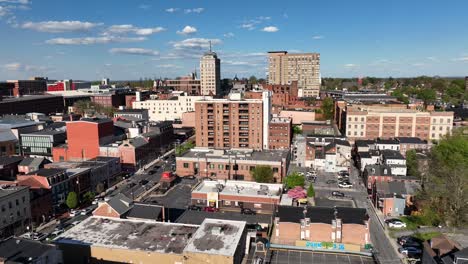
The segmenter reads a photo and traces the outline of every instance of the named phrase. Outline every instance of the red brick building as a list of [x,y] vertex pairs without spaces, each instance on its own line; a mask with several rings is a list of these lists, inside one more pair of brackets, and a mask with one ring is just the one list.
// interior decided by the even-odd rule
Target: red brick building
[[53,148],[53,160],[56,161],[83,160],[91,159],[99,156],[100,152],[99,148],[100,144],[105,144],[110,143],[113,139],[113,131],[114,127],[111,119],[95,119],[85,118],[78,121],[67,122],[67,144],[56,147]]
[[269,143],[269,149],[289,149],[291,145],[292,137],[292,120],[289,118],[280,118],[276,117],[271,119],[269,126],[269,135],[268,139]]

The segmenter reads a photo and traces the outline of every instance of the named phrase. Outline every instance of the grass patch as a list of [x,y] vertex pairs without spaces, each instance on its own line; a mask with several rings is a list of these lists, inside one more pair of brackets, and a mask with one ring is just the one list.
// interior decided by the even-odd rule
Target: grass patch
[[406,229],[409,230],[414,230],[418,229],[418,226],[432,226],[432,224],[427,221],[424,217],[418,216],[412,215],[414,216],[404,216],[399,219],[406,224]]
[[433,238],[434,237],[441,235],[443,233],[435,231],[437,232],[430,232],[420,233],[416,233],[412,235],[414,237],[423,240],[421,241],[425,241]]

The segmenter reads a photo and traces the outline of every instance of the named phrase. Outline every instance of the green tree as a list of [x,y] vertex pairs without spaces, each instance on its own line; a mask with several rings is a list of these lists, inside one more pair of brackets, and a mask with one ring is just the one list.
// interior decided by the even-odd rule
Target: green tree
[[253,84],[257,84],[258,81],[256,77],[252,75],[252,76],[249,77],[249,83]]
[[406,152],[406,163],[408,171],[408,175],[411,176],[420,177],[420,174],[418,166],[417,155],[415,150],[410,150]]
[[94,200],[95,196],[94,192],[89,191],[87,192],[83,195],[83,202],[86,203],[90,203]]
[[285,183],[288,188],[293,188],[297,186],[303,187],[305,183],[305,177],[296,172],[294,172],[292,173],[286,177],[286,179]]
[[334,103],[332,98],[328,97],[326,97],[323,101],[321,107],[321,109],[323,113],[325,119],[328,120],[333,119],[334,113]]
[[435,101],[436,97],[436,91],[432,89],[421,89],[418,94],[417,97],[422,100],[424,101],[424,105],[426,106],[430,103]]
[[273,171],[271,167],[270,166],[262,165],[258,165],[260,166],[256,166],[251,172],[252,175],[256,182],[261,183],[272,183],[273,181]]
[[314,188],[312,184],[310,184],[307,190],[307,196],[310,197],[315,197],[315,192]]
[[71,209],[72,209],[76,208],[78,204],[78,200],[77,193],[75,192],[69,192],[66,201],[66,205]]
[[295,125],[293,127],[293,134],[302,134],[302,129],[299,127],[301,126]]
[[433,209],[448,226],[454,226],[458,227],[465,226],[468,222],[467,216],[468,210],[468,136],[463,134],[463,130],[454,130],[452,135],[438,142],[438,144],[432,148],[429,163],[430,165],[426,180],[423,183],[423,190],[422,197],[429,207]]

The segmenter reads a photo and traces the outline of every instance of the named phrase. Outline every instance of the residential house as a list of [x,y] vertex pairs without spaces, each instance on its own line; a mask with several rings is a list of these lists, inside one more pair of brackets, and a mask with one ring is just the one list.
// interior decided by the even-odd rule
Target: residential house
[[350,165],[351,157],[351,146],[349,142],[345,140],[339,138],[327,137],[308,137],[305,142],[306,142],[306,155],[305,166],[315,168],[313,169],[329,172],[337,172],[345,169],[347,170]]
[[410,208],[413,204],[413,196],[416,192],[420,185],[418,183],[407,181],[376,181],[373,186],[372,195],[372,200],[374,204],[377,209],[381,210],[384,215],[390,217],[396,217],[401,216],[407,214],[405,209]]

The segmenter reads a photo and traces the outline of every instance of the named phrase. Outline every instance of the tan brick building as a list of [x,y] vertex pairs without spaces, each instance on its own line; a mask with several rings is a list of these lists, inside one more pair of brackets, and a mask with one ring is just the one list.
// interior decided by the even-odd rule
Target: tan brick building
[[269,51],[268,84],[279,85],[291,84],[293,81],[297,81],[298,95],[300,97],[315,97],[319,96],[320,86],[321,81],[320,78],[320,53],[304,53],[290,54],[286,51]]
[[451,133],[453,126],[453,112],[423,111],[412,109],[408,109],[406,105],[401,104],[377,105],[366,105],[362,104],[356,105],[348,105],[342,101],[338,101],[335,105],[335,119],[339,128],[350,140],[363,139],[406,137],[417,137],[423,140],[439,140],[445,135]]
[[195,102],[196,122],[196,145],[199,147],[205,147],[221,149],[240,148],[247,148],[259,150],[263,149],[263,139],[264,135],[263,122],[263,105],[262,100],[246,100],[234,101],[223,99],[206,100]]
[[221,94],[220,68],[220,60],[217,56],[217,53],[210,51],[205,53],[202,57],[200,61],[200,73],[201,95],[211,95],[213,96]]
[[274,227],[271,238],[271,246],[280,245],[287,245],[319,250],[324,249],[335,251],[345,251],[364,252],[366,244],[370,244],[369,223],[368,217],[365,209],[357,208],[350,208],[338,207],[334,208],[322,207],[307,207],[305,210],[303,207],[283,206],[279,206],[277,216],[275,218]]

